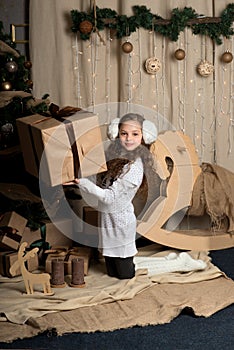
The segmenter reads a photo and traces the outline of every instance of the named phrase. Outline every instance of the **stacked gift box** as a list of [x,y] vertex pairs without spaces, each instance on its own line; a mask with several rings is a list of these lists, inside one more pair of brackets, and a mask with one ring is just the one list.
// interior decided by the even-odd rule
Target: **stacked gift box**
[[[53,115],[45,115],[36,114],[20,118],[16,120],[20,143],[26,171],[30,174],[40,179],[49,188],[53,188],[57,186],[81,176],[86,177],[106,170],[105,156],[100,125],[98,116],[90,112],[80,110],[72,115],[66,116],[66,113],[55,119]],[[85,262],[85,270],[87,275],[89,261],[91,256],[90,249],[86,250],[79,248],[79,252],[73,246],[74,241],[62,232],[71,232],[71,237],[74,231],[72,219],[60,219],[66,227],[66,231],[55,223],[49,221],[45,222],[40,222],[39,228],[35,230],[30,229],[27,225],[27,220],[20,215],[14,212],[10,212],[3,215],[1,225],[0,247],[2,251],[0,262],[2,274],[9,275],[9,268],[17,256],[17,250],[22,242],[28,242],[27,250],[35,247],[39,247],[39,258],[41,258],[40,254],[46,258],[43,251],[60,247],[66,247],[69,251],[65,258],[66,266],[66,271],[70,272],[70,258],[74,255],[83,257]],[[37,264],[31,264],[35,267]]]
[[[80,258],[84,260],[84,274],[87,275],[90,262],[92,255],[92,248],[88,247],[74,247],[74,241],[62,233],[57,226],[63,227],[63,225],[66,225],[66,230],[72,230],[72,220],[66,218],[56,222],[57,223],[47,222],[43,223],[41,227],[36,230],[32,230],[28,227],[26,227],[27,220],[21,216],[14,212],[9,212],[2,216],[0,223],[5,225],[1,227],[0,243],[1,247],[0,256],[0,274],[3,276],[12,277],[19,276],[21,273],[19,267],[14,273],[10,273],[10,269],[14,263],[18,260],[18,248],[22,242],[27,242],[28,244],[27,248],[30,250],[35,247],[39,247],[39,252],[43,253],[43,256],[45,260],[44,267],[46,272],[51,273],[51,260],[58,258],[64,260],[64,270],[65,274],[71,274],[71,262],[73,258]],[[27,269],[31,272],[37,270],[39,267],[41,259],[40,255],[36,255],[27,260]],[[11,233],[13,229],[15,233]],[[8,226],[9,224],[14,226]]]
[[85,266],[85,273],[88,274],[88,268],[92,250],[88,247],[81,247],[83,248],[74,247],[74,241],[63,233],[65,226],[67,231],[72,233],[73,227],[72,220],[67,218],[62,218],[54,223],[48,220],[42,223],[38,229],[33,230],[26,226],[27,224],[27,219],[13,211],[11,212],[7,212],[0,217],[0,273],[2,276],[13,277],[20,275],[20,269],[17,269],[14,274],[10,273],[10,268],[18,258],[18,250],[21,243],[26,241],[28,244],[27,249],[30,250],[35,247],[39,247],[39,254],[30,258],[27,262],[27,268],[29,272],[36,270],[40,267],[42,261],[47,261],[47,266],[51,256],[54,255],[46,254],[45,251],[56,250],[65,250],[69,256],[69,257],[63,259],[66,260],[66,272],[70,274],[70,265],[72,257],[77,256],[84,258]]

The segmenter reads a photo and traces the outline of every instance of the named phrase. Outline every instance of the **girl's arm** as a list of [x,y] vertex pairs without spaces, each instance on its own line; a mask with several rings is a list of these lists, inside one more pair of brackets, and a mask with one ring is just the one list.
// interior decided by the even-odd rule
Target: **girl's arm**
[[129,170],[115,181],[113,183],[109,188],[103,189],[98,186],[88,179],[84,178],[76,179],[72,182],[66,183],[66,185],[72,185],[77,184],[82,191],[93,195],[100,201],[106,204],[111,204],[115,202],[117,198],[122,197],[124,201],[124,198],[129,201],[129,196],[132,195],[132,191],[134,188],[137,190],[142,182],[143,174],[143,166],[141,162],[137,162],[132,164]]

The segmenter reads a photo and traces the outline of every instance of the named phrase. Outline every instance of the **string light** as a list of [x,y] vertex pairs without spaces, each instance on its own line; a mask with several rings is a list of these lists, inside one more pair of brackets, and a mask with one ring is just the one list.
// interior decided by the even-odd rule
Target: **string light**
[[138,50],[139,66],[139,89],[140,89],[139,93],[140,97],[139,98],[140,104],[143,104],[143,97],[142,80],[142,58],[141,41],[141,31],[138,27],[138,32],[137,30],[138,36]]
[[100,42],[98,35],[92,35],[91,38],[91,70],[92,84],[92,88],[91,105],[94,107],[96,103],[96,93],[97,89],[96,85],[97,77],[97,63],[99,60],[99,55],[98,57],[99,52],[98,47],[99,49],[99,40]]
[[[153,92],[155,96],[155,104],[153,104],[153,109],[156,109],[157,113],[159,110],[159,102],[158,85],[158,74],[154,75],[152,75],[152,77],[155,81],[154,80],[155,90],[153,90]],[[152,40],[153,52],[153,56],[156,57],[157,48],[156,35],[156,34],[153,29],[152,32]],[[160,75],[160,72],[159,73]]]
[[[183,132],[185,132],[185,98],[186,84],[186,80],[185,76],[186,68],[185,64],[186,60],[177,60],[177,69],[178,89],[178,121],[179,129]],[[180,47],[183,47],[183,43],[180,37]],[[183,69],[182,70],[181,65],[183,65]],[[183,82],[182,84],[181,82],[181,78]],[[185,36],[183,38],[185,41]]]
[[162,83],[163,99],[163,114],[165,117],[166,113],[166,109],[165,94],[165,69],[166,55],[165,51],[166,47],[165,42],[165,37],[163,37],[162,42],[162,72],[161,79]]
[[[193,102],[193,109],[194,109],[192,125],[193,123],[193,142],[195,146],[197,153],[199,152],[197,142],[199,139],[199,135],[197,135],[197,114],[199,113],[199,109],[197,107],[197,93],[196,95],[197,87],[197,81],[195,77],[195,69],[193,69],[192,72],[193,72],[193,76],[191,80],[189,81],[192,83],[194,83],[194,87]],[[195,68],[195,64],[194,59],[196,57],[196,53],[199,51],[196,49],[194,49],[194,54],[192,54],[192,58],[191,66]],[[196,36],[193,35],[194,45],[196,48]]]
[[111,44],[110,29],[106,29],[106,53],[105,51],[106,57],[106,63],[105,68],[106,66],[105,77],[106,75],[105,94],[106,103],[107,113],[107,123],[110,123],[110,106],[111,86],[111,77],[110,73],[111,67]]
[[[228,141],[229,145],[228,154],[231,154],[232,150],[233,143],[234,129],[234,83],[233,79],[234,75],[234,64],[233,59],[232,62],[230,64],[230,89],[229,108],[228,114],[229,116],[228,137]],[[231,52],[233,52],[234,50],[234,40],[232,36],[232,40],[229,41],[231,45]]]
[[75,88],[77,100],[77,105],[78,107],[82,107],[82,101],[81,90],[80,86],[81,82],[79,66],[80,66],[79,55],[83,54],[83,52],[79,50],[79,46],[78,35],[75,35],[75,42],[73,46],[72,46],[74,53],[75,57],[74,58],[74,74],[76,78],[76,88]]

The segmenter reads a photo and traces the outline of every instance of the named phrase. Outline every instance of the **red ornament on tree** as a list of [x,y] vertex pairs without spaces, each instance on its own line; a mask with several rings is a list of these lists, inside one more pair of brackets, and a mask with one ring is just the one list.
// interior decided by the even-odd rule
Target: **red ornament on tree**
[[91,32],[93,28],[93,26],[91,22],[87,20],[85,20],[81,22],[79,26],[79,31],[83,34],[87,34],[91,33]]
[[34,87],[33,86],[33,81],[29,79],[26,81],[27,86],[30,88]]
[[32,62],[30,61],[25,61],[24,64],[24,66],[26,69],[30,69],[32,66]]

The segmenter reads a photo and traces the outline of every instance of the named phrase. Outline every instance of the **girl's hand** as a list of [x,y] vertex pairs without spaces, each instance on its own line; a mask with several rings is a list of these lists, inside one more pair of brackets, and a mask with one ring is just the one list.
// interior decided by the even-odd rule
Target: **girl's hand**
[[62,186],[73,185],[79,184],[79,179],[75,179],[72,181],[70,181],[62,184],[64,185]]

